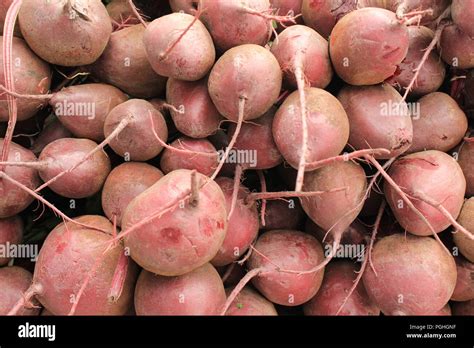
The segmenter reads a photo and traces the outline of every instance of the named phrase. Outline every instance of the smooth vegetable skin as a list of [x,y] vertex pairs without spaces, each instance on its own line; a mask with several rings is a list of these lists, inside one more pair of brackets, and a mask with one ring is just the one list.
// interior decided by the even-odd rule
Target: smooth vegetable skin
[[[308,149],[306,159],[306,171],[315,170],[311,163],[330,157],[337,156],[344,148],[347,142],[349,135],[349,123],[347,115],[342,105],[334,96],[322,89],[316,88],[306,88],[305,90],[307,109],[307,125],[309,137],[308,138]],[[298,90],[288,96],[280,107],[275,115],[273,122],[273,137],[278,149],[284,158],[293,168],[297,168],[300,160],[302,148],[302,135],[303,133],[300,100]]]
[[374,157],[384,159],[398,156],[404,152],[411,146],[413,138],[413,128],[412,124],[411,113],[406,103],[402,101],[402,97],[394,88],[387,84],[383,84],[371,86],[344,86],[338,95],[338,99],[343,106],[349,119],[350,129],[349,142],[356,150],[374,148],[382,148],[390,150],[390,154],[378,155]]
[[[395,161],[391,167],[388,173],[392,178],[403,190],[406,194],[418,197],[418,199],[412,199],[413,204],[426,218],[437,234],[451,225],[450,221],[436,208],[424,202],[423,198],[442,203],[443,207],[455,218],[459,215],[463,202],[466,189],[466,181],[459,165],[455,159],[445,153],[433,150],[429,150],[408,155]],[[390,207],[400,225],[410,233],[421,236],[432,235],[433,231],[429,227],[421,218],[416,215],[389,183],[385,182],[384,187],[385,196]]]
[[199,8],[202,12],[201,16],[202,20],[208,29],[219,51],[223,52],[234,47],[245,44],[265,45],[270,38],[271,28],[271,20],[255,14],[264,13],[270,9],[270,4],[268,0],[249,0],[242,2],[238,1],[218,0],[198,0]]
[[118,166],[111,171],[106,180],[102,192],[102,207],[106,216],[112,221],[116,220],[117,225],[120,226],[124,212],[130,202],[136,197],[154,184],[163,177],[163,173],[158,169],[146,163],[134,162],[127,162]]
[[280,92],[282,81],[282,74],[277,60],[269,51],[257,45],[248,44],[235,47],[229,50],[221,56],[212,69],[209,78],[208,85],[209,93],[214,104],[219,112],[226,118],[237,122],[239,113],[239,101],[245,98],[244,120],[251,120],[259,117],[269,110],[272,105],[276,102]]
[[278,37],[272,45],[271,51],[277,59],[284,73],[286,81],[293,87],[297,86],[295,78],[295,70],[298,65],[302,68],[306,83],[313,87],[324,88],[329,84],[333,76],[332,68],[328,50],[328,41],[311,28],[301,25],[294,25],[286,29],[278,35]]
[[111,85],[100,83],[91,83],[67,87],[54,94],[49,103],[60,122],[75,136],[79,138],[86,138],[98,142],[104,140],[104,125],[106,118],[111,110],[120,104],[125,102],[128,98],[121,90]]
[[447,152],[452,149],[461,142],[468,128],[468,121],[465,114],[453,98],[447,94],[440,92],[434,92],[424,96],[418,100],[419,114],[413,116],[413,143],[407,152],[417,152],[425,150],[437,150]]
[[217,271],[209,264],[207,263],[194,270],[183,275],[171,277],[160,276],[143,270],[138,280],[135,292],[135,307],[137,315],[218,315],[226,300],[226,295],[222,281]]
[[208,73],[215,61],[215,49],[212,39],[207,30],[200,20],[195,21],[193,16],[182,13],[174,13],[158,18],[148,25],[143,38],[146,52],[149,61],[152,67],[159,75],[189,81],[195,81],[201,79]]
[[[397,65],[401,63],[407,54],[409,43],[409,38],[407,26],[397,20],[393,12],[378,8],[363,8],[346,14],[336,25],[331,33],[329,44],[331,60],[337,74],[346,82],[352,85],[371,85],[380,83],[395,73]],[[366,40],[360,40],[362,36]]]
[[256,242],[255,247],[260,253],[253,252],[248,261],[249,269],[263,268],[263,273],[252,280],[253,285],[269,300],[274,303],[286,306],[297,306],[309,300],[316,294],[320,287],[323,279],[324,269],[317,272],[302,274],[281,272],[271,263],[273,262],[278,265],[281,269],[297,271],[306,271],[311,269],[321,263],[324,257],[321,245],[314,237],[299,231],[287,230],[275,230],[264,233]]
[[452,295],[456,284],[456,265],[453,257],[433,238],[399,234],[395,234],[384,238],[375,244],[372,254],[372,261],[377,274],[369,266],[363,276],[363,281],[369,297],[373,300],[385,315],[424,315],[435,312],[445,306]]
[[207,79],[203,79],[198,81],[185,81],[169,78],[167,83],[166,92],[166,99],[169,104],[175,106],[178,110],[170,110],[171,116],[176,127],[181,133],[193,138],[204,138],[217,132],[221,122],[223,119],[214,105],[209,95],[207,84]]
[[303,0],[301,11],[305,24],[317,31],[321,35],[326,38],[329,37],[337,21],[348,13],[357,9],[357,2],[353,0],[341,0],[325,1]]
[[195,170],[207,176],[211,176],[217,167],[218,159],[218,155],[214,145],[206,139],[194,139],[186,137],[182,137],[177,139],[170,144],[172,148],[168,148],[164,150],[161,159],[160,166],[164,173],[167,174],[178,169],[184,169]]
[[327,191],[337,189],[341,189],[337,191],[325,193],[311,197],[305,197],[300,200],[303,208],[310,218],[320,227],[327,232],[330,228],[334,234],[343,233],[355,219],[363,206],[367,184],[366,176],[361,166],[352,162],[345,162],[333,163],[306,174],[304,182],[303,191],[309,192],[320,191]]
[[451,300],[456,301],[466,301],[474,299],[474,279],[472,275],[474,274],[474,263],[473,263],[461,256],[455,257],[457,269],[457,277],[456,286],[452,295]]
[[67,66],[78,66],[90,64],[97,60],[104,50],[110,38],[112,31],[112,26],[110,18],[105,7],[100,0],[84,0],[80,2],[71,0],[61,1],[37,0],[23,0],[18,17],[22,34],[28,44],[35,53],[43,59],[52,64]]
[[[249,287],[245,287],[237,296],[229,308],[224,315],[231,316],[274,316],[278,315],[278,314],[273,303],[269,301],[262,296],[256,291]],[[228,296],[233,289],[231,288],[225,290]]]
[[106,138],[113,132],[122,120],[129,118],[131,119],[125,128],[121,133],[110,141],[110,147],[119,155],[129,160],[140,161],[147,161],[158,155],[162,151],[163,147],[157,139],[152,129],[152,120],[155,132],[162,141],[166,141],[168,137],[168,129],[162,113],[155,108],[150,102],[140,99],[131,99],[118,105],[109,112],[104,124],[104,134]]
[[440,55],[446,63],[454,67],[462,69],[469,69],[474,68],[474,38],[472,38],[461,30],[457,25],[450,25],[445,27],[442,33],[440,41]]
[[148,60],[143,40],[145,29],[142,24],[137,24],[112,33],[110,40],[104,52],[100,57],[90,68],[94,76],[98,78],[99,80],[117,87],[132,96],[142,98],[150,98],[159,96],[164,92],[166,84],[166,78],[155,73]]

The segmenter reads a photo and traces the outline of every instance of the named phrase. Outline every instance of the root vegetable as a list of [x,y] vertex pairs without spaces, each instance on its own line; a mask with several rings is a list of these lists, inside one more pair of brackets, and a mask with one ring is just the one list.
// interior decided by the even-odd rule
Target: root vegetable
[[[408,87],[416,72],[415,70],[418,66],[424,55],[426,49],[430,44],[434,36],[434,32],[429,28],[422,26],[408,26],[409,40],[409,46],[407,54],[404,60],[398,65],[397,70],[387,81],[391,85],[402,90]],[[415,82],[413,87],[410,92],[411,95],[420,96],[437,91],[443,83],[446,73],[444,64],[436,52],[437,51],[431,51],[427,59],[424,63]]]
[[[336,315],[339,309],[352,286],[356,276],[357,267],[352,261],[339,261],[330,264],[326,267],[323,282],[317,294],[308,302],[303,306],[305,315]],[[356,289],[348,300],[339,315],[379,315],[380,311],[368,296],[363,284],[359,283]]]
[[375,244],[372,254],[372,262],[377,273],[375,274],[372,268],[368,267],[363,276],[363,281],[369,297],[374,301],[385,315],[424,315],[435,312],[443,308],[450,298],[456,285],[456,267],[454,259],[438,242],[429,237],[396,234],[384,238]]
[[333,73],[328,50],[328,42],[320,35],[315,31],[308,27],[301,25],[294,25],[283,30],[275,40],[271,47],[271,51],[277,59],[284,73],[285,79],[293,88],[297,86],[296,78],[295,76],[298,68],[302,70],[306,83],[312,87],[325,88],[332,79]]
[[363,8],[351,12],[338,21],[331,33],[330,44],[330,54],[334,68],[339,76],[346,82],[352,85],[371,85],[380,83],[394,74],[397,68],[406,56],[409,44],[409,38],[407,26],[396,19],[395,13],[384,9],[376,8]]
[[[262,116],[251,122],[243,124],[240,131],[234,146],[234,149],[239,150],[248,155],[248,160],[247,164],[242,161],[238,163],[247,169],[257,170],[258,169],[270,169],[280,164],[283,159],[274,141],[272,131],[272,125],[276,109],[272,108]],[[235,134],[236,126],[235,124],[231,124],[228,131],[228,135],[230,138]]]
[[234,182],[231,178],[219,177],[215,181],[221,188],[225,196],[227,211],[230,217],[228,221],[228,226],[226,236],[219,250],[211,262],[214,266],[221,266],[229,264],[241,258],[247,251],[250,245],[258,235],[259,226],[258,213],[255,204],[246,204],[245,199],[250,191],[244,185],[239,185],[237,195],[237,200],[232,211],[232,215],[229,214],[232,208],[232,202],[234,191]]
[[[119,243],[107,251],[106,243],[112,239],[112,226],[106,218],[98,216],[81,216],[77,221],[108,229],[110,234],[92,230],[70,223],[58,225],[48,236],[39,254],[33,280],[33,285],[39,288],[36,297],[46,309],[55,315],[67,315],[75,305],[74,315],[123,315],[128,312],[133,300],[133,288],[137,273],[136,265],[129,263],[120,298],[115,301],[108,301],[108,295],[118,259],[124,251],[123,247]],[[82,293],[80,288],[86,283]],[[83,282],[88,278],[87,283]]]
[[[320,243],[313,237],[302,232],[289,230],[277,230],[264,233],[256,242],[255,248],[259,252],[253,252],[247,263],[251,273],[254,270],[261,270],[252,281],[253,285],[271,302],[287,306],[297,306],[307,301],[315,295],[321,286],[324,270],[306,274],[287,273],[280,271],[284,269],[304,272],[311,269],[323,261],[323,252]],[[277,269],[274,264],[278,265]]]
[[[308,139],[305,171],[315,170],[311,163],[320,160],[337,155],[342,151],[346,144],[349,136],[349,122],[346,113],[338,100],[332,95],[324,90],[316,88],[306,88],[305,91],[307,110],[307,132],[312,135]],[[288,163],[294,168],[298,168],[300,162],[303,142],[301,135],[303,131],[299,93],[295,91],[287,97],[276,113],[273,122],[273,134],[274,140],[280,152]]]
[[180,132],[192,138],[204,138],[217,132],[221,121],[223,120],[213,103],[209,95],[207,87],[207,79],[203,79],[195,82],[185,81],[181,81],[176,79],[170,78],[167,83],[166,93],[166,97],[168,104],[175,106],[178,110],[171,109],[170,112],[174,123]]
[[455,257],[457,269],[457,279],[456,286],[450,300],[457,301],[466,301],[474,299],[474,264],[470,262],[462,256]]
[[157,182],[164,175],[160,170],[146,163],[132,162],[127,162],[118,166],[111,171],[106,180],[102,192],[102,207],[106,216],[112,221],[116,218],[117,225],[120,226],[124,212],[130,202],[136,197]]
[[166,84],[166,78],[155,73],[148,61],[143,40],[145,29],[141,24],[138,24],[112,33],[110,40],[104,52],[100,57],[90,68],[94,76],[103,82],[108,83],[119,88],[129,95],[140,98],[150,98],[160,96],[164,92]]
[[135,294],[135,306],[137,315],[217,315],[225,302],[226,297],[224,287],[221,279],[217,271],[209,264],[207,263],[190,272],[179,276],[167,277],[153,274],[144,270],[141,274],[137,283]]
[[110,111],[120,104],[127,101],[127,96],[121,91],[114,86],[98,83],[92,83],[68,87],[61,90],[53,95],[49,102],[59,120],[67,129],[77,137],[82,138],[86,138],[98,142],[104,140],[104,125],[106,118]]
[[208,73],[215,61],[215,49],[212,39],[207,30],[200,20],[190,15],[182,13],[174,13],[159,18],[153,21],[147,28],[144,35],[144,43],[147,56],[152,67],[159,75],[189,81],[195,81],[201,79]]
[[168,137],[168,132],[166,124],[162,114],[150,103],[144,100],[136,99],[131,99],[119,105],[112,109],[105,120],[104,129],[104,134],[106,138],[114,131],[119,123],[123,120],[129,118],[129,122],[118,137],[114,137],[110,142],[110,147],[119,155],[124,157],[129,160],[140,161],[146,161],[156,156],[162,151],[163,147],[156,139],[150,124],[150,116],[153,120],[155,131],[162,141],[166,141]]
[[[224,240],[227,229],[227,214],[224,194],[218,185],[207,177],[199,173],[194,173],[195,177],[194,188],[192,184],[193,175],[190,170],[174,170],[133,200],[126,209],[122,221],[122,227],[125,232],[136,224],[141,224],[125,236],[125,245],[129,248],[131,257],[141,266],[145,269],[156,274],[168,276],[182,275],[191,271],[210,261],[216,255]],[[167,212],[160,213],[164,208],[168,208]],[[191,195],[195,200],[186,200]]]
[[[249,287],[245,287],[237,296],[227,311],[225,315],[230,316],[274,316],[278,315],[278,314],[273,303],[269,301],[262,296],[256,291]],[[233,288],[228,288],[225,293],[230,294]]]
[[427,95],[418,100],[419,109],[419,113],[418,117],[413,117],[413,142],[408,152],[417,152],[425,150],[437,150],[445,152],[449,151],[462,141],[468,127],[468,121],[466,116],[454,99],[447,94],[439,92],[435,92]]
[[186,137],[181,137],[171,143],[169,147],[164,150],[160,162],[160,166],[164,173],[167,174],[175,170],[182,169],[196,170],[201,173],[207,176],[211,176],[215,170],[218,162],[218,155],[214,145],[206,139],[194,139]]
[[105,7],[100,0],[86,0],[79,2],[70,0],[58,2],[52,2],[48,0],[23,0],[18,17],[22,34],[28,44],[35,53],[43,59],[52,64],[67,66],[79,66],[93,63],[103,53],[112,32],[112,26],[110,18]]
[[48,182],[62,172],[67,171],[67,173],[48,185],[55,192],[65,197],[72,198],[82,198],[89,197],[100,191],[111,169],[111,164],[109,159],[105,152],[101,151],[97,151],[78,167],[71,171],[69,169],[78,163],[97,147],[96,142],[86,139],[63,138],[55,141],[49,144],[44,148],[39,157],[38,168],[39,174],[43,181]]
[[314,29],[325,38],[329,37],[336,23],[346,14],[357,9],[357,0],[346,0],[324,1],[303,0],[302,6],[301,10],[305,24]]
[[208,82],[209,94],[217,109],[223,116],[232,121],[237,121],[239,113],[239,101],[245,98],[244,120],[251,120],[259,117],[269,110],[272,105],[276,102],[280,92],[282,80],[282,74],[277,60],[270,52],[260,46],[248,44],[235,47],[229,50],[221,56],[212,69]]
[[[466,187],[466,181],[458,164],[452,157],[440,151],[431,150],[408,155],[395,161],[388,172],[394,182],[400,186],[404,192],[410,196],[413,204],[425,217],[437,234],[451,225],[450,221],[438,208],[426,203],[427,199],[441,205],[454,219],[458,216],[462,206]],[[403,228],[413,234],[421,236],[431,235],[432,232],[425,222],[421,220],[401,198],[392,185],[385,183],[384,190],[387,201],[397,220]],[[438,183],[433,186],[433,182]]]
[[401,95],[392,86],[385,84],[370,86],[345,86],[338,95],[338,99],[341,103],[345,110],[349,119],[350,127],[349,144],[353,146],[356,150],[375,148],[382,148],[390,150],[390,154],[376,155],[373,157],[377,158],[386,159],[398,156],[404,152],[410,147],[413,137],[413,129],[410,111],[407,105],[402,99]]

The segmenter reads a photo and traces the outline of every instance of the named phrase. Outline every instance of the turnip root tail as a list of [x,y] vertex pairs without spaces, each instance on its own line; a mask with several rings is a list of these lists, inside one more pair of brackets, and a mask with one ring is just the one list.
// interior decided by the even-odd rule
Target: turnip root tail
[[306,158],[308,146],[308,138],[307,115],[306,100],[304,88],[305,88],[303,64],[302,52],[298,51],[297,57],[295,59],[295,76],[297,83],[300,102],[300,110],[302,126],[302,143],[301,154],[299,163],[295,189],[298,192],[302,190],[304,179],[304,175],[306,163]]
[[[260,182],[261,188],[261,192],[263,193],[267,192],[267,187],[265,178],[264,174],[262,170],[258,170],[257,172]],[[266,208],[267,202],[266,204],[266,199],[262,199],[261,202],[261,206],[260,213],[262,226],[265,226],[266,224],[265,220]]]
[[382,148],[378,148],[376,149],[365,149],[354,151],[350,153],[345,153],[341,155],[328,158],[319,161],[307,163],[309,166],[310,164],[312,168],[316,169],[328,164],[341,161],[347,161],[363,157],[366,155],[372,155],[376,154],[377,155],[390,154],[390,150]]
[[109,289],[108,298],[109,302],[115,303],[119,300],[122,293],[126,278],[127,278],[128,269],[130,261],[130,257],[126,255],[124,250],[120,255],[115,271],[112,281],[110,291]]
[[179,109],[174,106],[174,105],[167,103],[165,101],[159,102],[157,106],[161,112],[164,109],[168,109],[176,113],[181,114],[185,114],[185,112],[183,109]]
[[357,287],[363,275],[369,261],[376,275],[376,272],[371,262],[371,252],[373,247],[383,214],[385,210],[386,206],[386,202],[387,201],[383,200],[379,208],[373,228],[369,244],[366,248],[365,251],[364,259],[353,285],[346,296],[338,310],[337,309],[336,315],[339,315],[342,310],[349,299]]
[[230,220],[231,217],[235,209],[235,208],[237,201],[239,191],[239,187],[243,171],[242,165],[238,164],[235,171],[234,176],[234,181],[232,197],[230,210],[229,211],[227,219]]
[[221,312],[221,315],[225,315],[230,306],[235,299],[241,291],[250,280],[256,276],[257,276],[263,272],[265,270],[262,268],[255,268],[246,273],[246,274],[239,282],[228,297]]
[[9,161],[11,162],[0,162],[0,165],[1,167],[6,166],[14,166],[25,167],[29,168],[40,169],[44,168],[48,166],[48,162],[44,161],[24,162],[21,161],[17,162],[13,162]]
[[142,16],[139,12],[136,6],[134,5],[133,0],[128,0],[128,2],[132,11],[132,12],[135,16],[145,28],[149,25],[144,21],[144,20]]
[[190,205],[194,206],[194,207],[198,205],[199,201],[199,186],[197,177],[196,173],[198,172],[195,170],[194,169],[191,173],[191,197],[189,201]]
[[12,97],[20,99],[42,100],[47,100],[51,99],[56,95],[54,94],[24,94],[18,93],[12,90],[1,84],[0,85],[0,90],[4,93]]
[[10,316],[16,316],[22,308],[26,307],[30,303],[31,299],[37,295],[42,293],[43,291],[43,287],[41,284],[33,283],[30,287],[22,296],[8,313],[7,315]]
[[239,99],[239,112],[237,125],[234,133],[231,140],[228,145],[224,153],[224,154],[220,160],[218,165],[215,171],[211,177],[213,181],[217,176],[222,168],[236,142],[242,126],[244,118],[245,104],[247,98],[242,96]]
[[346,187],[339,187],[341,188],[336,188],[325,191],[312,191],[302,192],[290,191],[268,192],[257,192],[249,194],[246,199],[246,203],[248,204],[257,200],[268,199],[268,200],[275,199],[280,199],[288,197],[299,197],[297,198],[306,197],[312,197],[318,195],[346,190],[349,189]]
[[425,10],[418,10],[406,13],[407,9],[406,4],[405,6],[405,1],[401,1],[403,2],[397,7],[396,12],[396,16],[400,21],[404,21],[410,18],[416,17],[417,21],[421,19],[423,16],[428,15],[432,15],[434,10],[430,8]]
[[[3,31],[3,70],[5,78],[5,88],[14,92],[15,88],[12,62],[13,64],[13,34],[16,21],[20,8],[22,4],[22,0],[15,0],[8,9],[5,20]],[[9,150],[17,120],[18,106],[15,97],[7,94],[8,109],[9,115],[8,126],[4,140],[1,158],[3,162],[8,160]],[[0,165],[0,171],[3,171],[3,167]]]
[[303,15],[300,14],[296,15],[295,16],[293,11],[289,11],[286,15],[282,16],[277,14],[278,10],[274,9],[270,9],[265,11],[258,11],[254,9],[248,7],[244,7],[243,10],[248,13],[254,15],[264,18],[270,21],[274,21],[280,23],[283,27],[285,23],[289,23],[296,24],[296,19],[301,16]]

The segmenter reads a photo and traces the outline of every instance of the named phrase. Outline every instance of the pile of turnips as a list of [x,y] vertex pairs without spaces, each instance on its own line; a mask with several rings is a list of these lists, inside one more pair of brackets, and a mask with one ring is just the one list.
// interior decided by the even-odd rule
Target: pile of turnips
[[474,315],[474,138],[470,136],[474,120],[474,0],[180,0],[158,1],[130,0],[5,0],[0,2],[2,26],[0,92],[0,315]]

